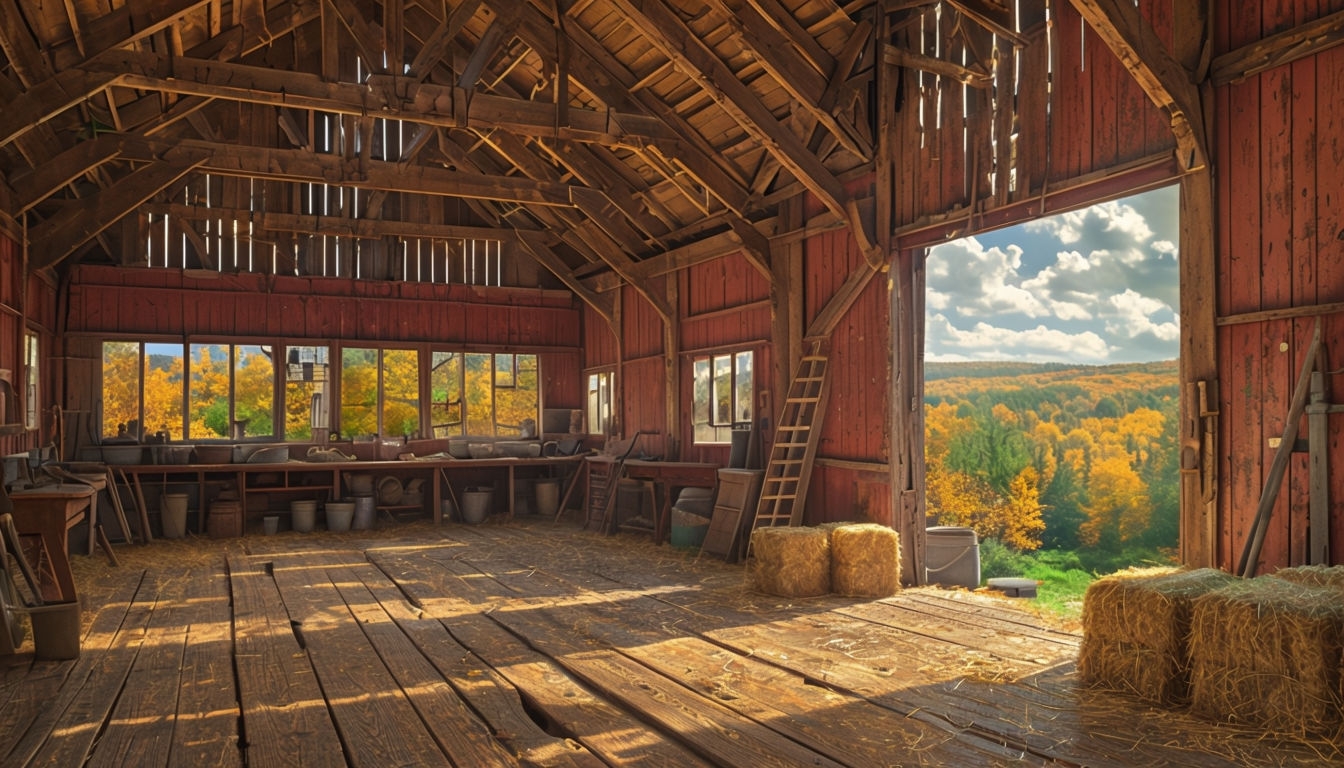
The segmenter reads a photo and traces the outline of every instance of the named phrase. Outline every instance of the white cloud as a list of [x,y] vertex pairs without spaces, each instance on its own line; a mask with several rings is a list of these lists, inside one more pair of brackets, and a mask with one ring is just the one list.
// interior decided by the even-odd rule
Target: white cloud
[[[1122,293],[1111,296],[1106,300],[1113,314],[1105,323],[1106,330],[1110,333],[1128,338],[1135,338],[1149,334],[1162,341],[1179,342],[1179,320],[1175,313],[1164,303],[1150,297],[1143,296],[1132,290],[1128,289]],[[1153,318],[1160,315],[1170,316],[1171,320],[1164,322],[1155,322]]]
[[927,359],[935,361],[1023,359],[1093,364],[1108,361],[1111,349],[1103,338],[1090,330],[1074,333],[1048,327],[1043,324],[1025,330],[1015,330],[977,322],[967,330],[957,328],[943,314],[935,314],[927,324],[928,339],[939,352],[927,354]]
[[[1179,319],[1175,310],[1179,296],[1178,251],[1170,190],[1159,191],[1027,223],[1021,227],[939,245],[930,251],[926,276],[926,303],[929,314],[927,355],[934,360],[1022,357],[1044,360],[1099,362],[1164,359],[1178,355]],[[1150,222],[1160,223],[1163,231],[1155,232]]]

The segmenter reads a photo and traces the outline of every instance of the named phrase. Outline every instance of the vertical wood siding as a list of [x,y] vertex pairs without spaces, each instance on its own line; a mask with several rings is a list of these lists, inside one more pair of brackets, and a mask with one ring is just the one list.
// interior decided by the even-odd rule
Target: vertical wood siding
[[[25,282],[22,272],[22,254],[17,242],[0,233],[0,368],[9,371],[16,398],[7,407],[13,411],[15,421],[22,422],[23,416],[17,396],[23,385],[20,379],[23,362],[25,330],[37,330],[39,337],[39,407],[43,412],[39,422],[48,415],[50,407],[55,401],[59,376],[55,367],[57,344],[54,332],[57,327],[55,320],[56,292],[52,284],[39,275],[29,275]],[[37,431],[25,431],[15,435],[0,435],[0,456],[21,452],[44,445],[50,435]],[[0,415],[0,421],[9,421],[4,415]]]
[[[1219,88],[1214,93],[1218,223],[1218,310],[1222,316],[1344,302],[1344,225],[1338,208],[1344,199],[1344,105],[1339,98],[1344,82],[1344,51],[1336,48]],[[1232,323],[1219,328],[1221,439],[1220,564],[1234,568],[1247,539],[1275,452],[1268,442],[1282,435],[1293,391],[1316,320],[1310,316]],[[1258,569],[1264,571],[1306,562],[1309,495],[1307,453],[1294,453],[1275,502]],[[1242,4],[1223,0],[1215,6],[1215,56],[1344,8],[1344,3],[1303,0],[1266,3],[1251,13]],[[1344,473],[1331,471],[1333,562],[1344,562]],[[1322,315],[1326,368],[1338,367],[1344,317],[1338,313]],[[1331,416],[1330,450],[1344,449],[1340,417]],[[1344,383],[1327,376],[1329,402],[1344,398]],[[1306,419],[1299,426],[1299,436],[1306,437]]]

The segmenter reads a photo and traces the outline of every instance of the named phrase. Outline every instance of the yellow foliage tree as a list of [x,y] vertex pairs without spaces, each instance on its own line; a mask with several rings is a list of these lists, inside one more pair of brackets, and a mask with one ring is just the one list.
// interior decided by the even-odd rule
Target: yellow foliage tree
[[1127,542],[1142,534],[1148,525],[1151,506],[1145,484],[1125,456],[1109,456],[1093,462],[1089,478],[1091,500],[1085,509],[1088,519],[1081,525],[1080,538],[1088,546],[1109,545]]
[[1041,546],[1040,536],[1046,526],[1042,516],[1043,507],[1040,501],[1040,482],[1039,475],[1034,467],[1027,466],[1010,483],[1008,495],[1003,504],[1001,514],[997,515],[998,538],[1006,545],[1022,550],[1035,550]]

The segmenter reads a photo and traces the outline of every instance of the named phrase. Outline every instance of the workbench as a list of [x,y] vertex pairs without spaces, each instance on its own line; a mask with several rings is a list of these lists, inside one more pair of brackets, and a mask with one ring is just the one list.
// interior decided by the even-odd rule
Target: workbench
[[[43,582],[41,589],[44,602],[64,602],[76,599],[75,588],[68,556],[68,530],[83,520],[97,492],[93,485],[65,483],[9,491],[9,496],[13,506],[12,517],[19,536],[40,536],[55,583]],[[41,563],[31,563],[41,574]]]
[[[431,490],[428,499],[434,523],[442,522],[442,501],[452,488],[470,485],[488,485],[502,479],[507,491],[507,512],[510,518],[515,514],[516,485],[521,476],[546,477],[557,471],[562,473],[582,460],[582,456],[559,457],[458,459],[442,458],[405,460],[316,462],[295,460],[279,463],[190,464],[184,465],[116,465],[115,469],[127,476],[138,498],[143,498],[144,485],[198,485],[198,500],[211,500],[211,485],[231,484],[236,490],[246,516],[251,508],[248,503],[249,496],[312,499],[322,502],[349,497],[347,476],[361,474],[425,480]],[[207,503],[198,502],[198,530],[204,531]],[[379,505],[382,511],[411,510],[411,505]]]

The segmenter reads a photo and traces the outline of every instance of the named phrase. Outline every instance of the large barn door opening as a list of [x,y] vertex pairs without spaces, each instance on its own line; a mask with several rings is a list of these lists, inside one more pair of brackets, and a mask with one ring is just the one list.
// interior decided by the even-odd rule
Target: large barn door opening
[[1012,576],[1079,581],[1135,563],[1175,562],[1178,550],[1180,511],[1180,331],[1179,200],[1176,186],[1163,188],[929,248],[925,264],[924,407],[925,498],[928,524],[974,529],[979,539],[982,577]]

